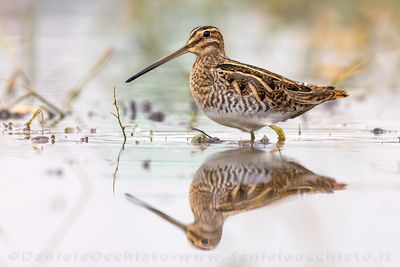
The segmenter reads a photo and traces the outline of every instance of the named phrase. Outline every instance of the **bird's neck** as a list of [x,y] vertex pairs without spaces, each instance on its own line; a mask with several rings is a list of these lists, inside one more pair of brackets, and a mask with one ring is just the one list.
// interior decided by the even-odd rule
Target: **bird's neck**
[[191,90],[194,95],[199,94],[201,95],[210,93],[209,87],[215,83],[215,71],[217,66],[223,62],[224,62],[225,54],[215,53],[205,53],[200,55],[196,55],[196,61],[195,61],[192,69],[190,78]]
[[225,60],[226,56],[224,51],[213,51],[209,53],[200,54],[196,56],[196,63],[203,66],[204,67],[214,67],[221,63]]

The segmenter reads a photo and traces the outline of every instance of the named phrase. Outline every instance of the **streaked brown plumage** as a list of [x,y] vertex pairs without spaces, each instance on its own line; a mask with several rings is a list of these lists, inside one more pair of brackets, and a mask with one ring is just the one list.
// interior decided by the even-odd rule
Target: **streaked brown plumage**
[[[223,37],[219,30],[212,26],[196,27],[191,33],[185,46],[175,52],[151,65],[126,81],[129,82],[170,60],[185,53],[190,52],[197,56],[190,75],[190,86],[192,94],[198,106],[206,115],[217,123],[251,133],[251,140],[254,141],[254,132],[265,126],[270,125],[296,117],[324,102],[348,96],[346,91],[330,86],[321,86],[293,81],[282,76],[266,70],[229,59],[225,53]],[[284,139],[283,131],[280,137]],[[281,129],[275,126],[274,130]]]
[[128,199],[150,210],[184,230],[191,244],[200,249],[214,249],[220,241],[224,222],[228,216],[268,205],[277,201],[297,194],[308,193],[330,192],[345,188],[344,184],[338,183],[332,178],[318,175],[292,161],[276,157],[261,150],[239,150],[223,152],[207,160],[196,173],[190,187],[189,196],[190,205],[194,216],[194,222],[187,225],[180,222],[142,201],[128,194]]

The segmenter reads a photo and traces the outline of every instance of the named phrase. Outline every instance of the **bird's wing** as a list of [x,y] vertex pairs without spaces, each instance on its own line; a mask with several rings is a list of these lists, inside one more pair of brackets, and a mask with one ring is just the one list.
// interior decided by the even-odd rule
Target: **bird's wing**
[[256,208],[267,205],[269,201],[265,201],[265,195],[269,193],[271,188],[261,185],[237,185],[224,196],[226,197],[219,199],[219,203],[216,203],[215,207],[217,211],[232,214],[242,211]]
[[220,76],[221,76],[230,84],[232,88],[242,94],[248,94],[254,97],[259,101],[268,102],[272,104],[284,100],[288,101],[290,99],[300,104],[305,104],[316,105],[326,101],[335,99],[337,89],[331,86],[321,87],[314,85],[293,81],[278,74],[253,66],[227,59],[223,63],[219,64],[216,68]]
[[268,205],[285,198],[294,195],[306,193],[317,193],[321,192],[330,193],[334,191],[343,189],[346,185],[335,181],[334,179],[316,174],[296,162],[286,161],[277,161],[275,168],[270,167],[268,175],[272,177],[265,177],[266,181],[262,183],[252,184],[239,184],[227,193],[227,198],[220,202],[215,208],[219,211],[231,214]]

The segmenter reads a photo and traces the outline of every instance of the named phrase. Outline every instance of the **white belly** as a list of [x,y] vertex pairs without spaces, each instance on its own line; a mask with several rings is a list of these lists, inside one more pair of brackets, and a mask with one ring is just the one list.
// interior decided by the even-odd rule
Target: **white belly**
[[239,129],[246,132],[256,131],[264,127],[287,119],[279,113],[273,112],[259,112],[255,114],[247,114],[227,113],[219,112],[211,110],[203,111],[209,118],[218,123],[225,126]]

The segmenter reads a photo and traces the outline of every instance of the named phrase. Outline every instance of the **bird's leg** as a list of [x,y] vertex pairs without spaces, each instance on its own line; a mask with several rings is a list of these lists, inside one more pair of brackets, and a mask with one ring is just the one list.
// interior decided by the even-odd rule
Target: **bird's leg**
[[252,147],[253,145],[255,140],[255,136],[254,131],[251,131],[250,133],[251,137],[250,141],[251,145]]
[[286,139],[285,134],[282,128],[281,128],[276,125],[272,124],[273,125],[269,125],[270,128],[275,131],[278,136],[278,142],[282,142],[281,143],[285,141]]
[[285,142],[281,140],[278,139],[278,142],[277,142],[275,147],[271,149],[271,153],[273,153],[273,154],[277,152],[279,152],[280,157],[282,158],[281,150],[283,149]]
[[282,155],[281,150],[282,150],[284,146],[284,142],[282,142],[278,141],[276,145],[276,147],[272,148],[270,152],[273,154],[275,154],[277,151],[279,154],[281,159],[282,159]]

